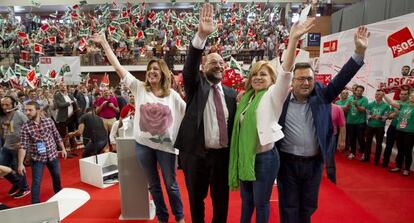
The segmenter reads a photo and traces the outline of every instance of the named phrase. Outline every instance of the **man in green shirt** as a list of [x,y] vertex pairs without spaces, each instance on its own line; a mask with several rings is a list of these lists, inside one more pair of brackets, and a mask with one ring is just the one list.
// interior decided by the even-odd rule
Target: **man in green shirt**
[[[394,108],[389,114],[388,118],[393,120],[392,121],[387,130],[386,136],[386,146],[384,150],[382,166],[383,168],[387,168],[390,160],[391,153],[395,143],[396,135],[396,128],[399,110]],[[397,103],[401,104],[403,103],[407,103],[408,101],[409,90],[401,90],[399,95],[400,99]]]
[[367,129],[366,134],[367,134],[366,139],[366,145],[364,153],[361,159],[362,162],[368,162],[370,159],[372,141],[374,136],[376,140],[376,147],[374,161],[374,165],[378,165],[382,150],[382,144],[384,135],[385,123],[389,113],[390,109],[389,105],[383,101],[383,93],[381,90],[377,90],[375,94],[375,100],[368,104],[366,108],[366,111],[368,119]]
[[338,105],[342,108],[344,108],[347,104],[347,102],[349,94],[348,90],[344,89],[340,94],[339,96],[339,100],[334,103]]
[[344,112],[346,112],[346,119],[347,125],[346,132],[349,133],[348,136],[349,142],[351,149],[348,159],[351,160],[355,158],[356,151],[356,147],[357,139],[361,150],[362,149],[365,148],[365,142],[364,135],[366,124],[366,107],[368,103],[367,97],[362,96],[365,89],[362,85],[358,85],[355,89],[353,96],[349,97],[347,104],[344,108]]
[[399,172],[403,167],[403,175],[408,176],[410,172],[410,168],[412,163],[412,153],[414,145],[414,92],[411,92],[410,94],[408,103],[399,104],[389,98],[390,97],[385,96],[385,100],[392,106],[400,110],[398,117],[398,121],[396,127],[397,132],[396,134],[397,138],[396,138],[398,153],[396,160],[396,167],[389,170],[392,172]]

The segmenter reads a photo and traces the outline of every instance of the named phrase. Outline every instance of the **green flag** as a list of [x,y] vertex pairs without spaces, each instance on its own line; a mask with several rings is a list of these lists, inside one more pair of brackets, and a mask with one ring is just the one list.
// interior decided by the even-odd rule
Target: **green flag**
[[26,76],[26,75],[30,70],[21,65],[20,65],[16,63],[15,64],[15,74],[22,76]]
[[128,17],[125,17],[118,19],[118,23],[121,24],[126,24],[130,23],[130,18]]
[[79,34],[80,37],[84,37],[89,36],[90,32],[90,28],[88,27],[84,29],[80,29]]
[[122,36],[119,32],[115,32],[111,34],[111,36],[112,40],[113,40],[118,43],[122,37]]
[[243,70],[240,64],[231,56],[230,59],[229,64],[228,64],[230,68],[234,69],[236,72],[237,73],[241,74]]

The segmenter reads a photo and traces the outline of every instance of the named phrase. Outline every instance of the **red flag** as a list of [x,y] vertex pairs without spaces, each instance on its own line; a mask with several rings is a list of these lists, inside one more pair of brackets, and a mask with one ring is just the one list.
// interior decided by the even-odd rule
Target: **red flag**
[[38,54],[43,54],[43,48],[42,44],[35,43],[34,48],[34,52]]
[[152,23],[154,21],[156,14],[154,11],[151,11],[148,15],[148,21],[149,19]]
[[17,77],[13,79],[11,79],[9,80],[12,87],[13,88],[21,90],[24,90],[22,86],[21,86]]
[[176,39],[175,43],[177,47],[180,46],[181,46],[181,40],[180,39]]
[[141,39],[146,38],[144,36],[144,32],[141,30],[137,32],[137,37],[136,38],[140,40]]
[[29,52],[30,51],[22,50],[20,54],[21,59],[24,61],[29,61]]
[[64,40],[64,32],[63,32],[59,30],[58,34],[61,39]]
[[138,23],[142,23],[144,19],[144,17],[142,16],[140,16],[137,21]]
[[57,73],[53,68],[53,70],[49,72],[49,76],[51,79],[55,79],[57,77]]
[[145,47],[141,47],[140,50],[140,56],[145,57],[146,53],[146,51]]
[[44,24],[40,27],[43,32],[47,32],[48,31],[50,27],[49,24],[45,23],[47,24]]
[[113,26],[109,25],[108,28],[108,32],[111,34],[115,32],[116,32],[116,30],[117,28]]
[[18,32],[18,37],[21,39],[28,39],[28,35],[24,32]]
[[76,12],[72,12],[74,13],[71,13],[71,18],[72,20],[76,20],[80,17],[79,16]]
[[103,79],[102,77],[101,85],[109,86],[110,81],[109,80],[109,75],[106,73],[105,72]]
[[36,88],[39,82],[38,77],[37,79],[35,71],[33,68],[28,74],[27,72],[26,80],[27,82],[31,88]]
[[29,45],[29,40],[27,39],[23,39],[22,43],[21,44],[22,46],[26,46]]
[[249,28],[248,31],[248,36],[253,37],[257,36],[256,35],[253,30]]
[[78,47],[80,51],[84,51],[85,50],[87,45],[87,40],[86,42],[85,38],[81,38],[79,42],[79,47]]
[[54,45],[56,42],[56,36],[50,36],[48,39],[49,43],[52,45]]
[[123,11],[122,13],[122,17],[125,18],[129,16],[129,15],[127,11]]

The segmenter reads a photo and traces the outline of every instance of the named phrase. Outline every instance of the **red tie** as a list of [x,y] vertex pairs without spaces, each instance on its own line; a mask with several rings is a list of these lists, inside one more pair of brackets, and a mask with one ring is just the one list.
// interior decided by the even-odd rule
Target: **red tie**
[[217,85],[212,85],[213,93],[213,97],[216,110],[216,115],[218,123],[219,129],[219,135],[220,145],[223,147],[227,147],[228,145],[228,139],[226,123],[224,112],[223,105]]

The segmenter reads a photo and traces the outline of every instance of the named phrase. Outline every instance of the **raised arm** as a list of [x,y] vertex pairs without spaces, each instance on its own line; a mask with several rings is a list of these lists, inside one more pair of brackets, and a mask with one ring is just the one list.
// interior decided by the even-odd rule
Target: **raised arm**
[[111,64],[120,78],[121,79],[123,79],[126,73],[126,69],[122,66],[121,65],[116,56],[112,50],[106,38],[105,33],[106,32],[102,31],[98,33],[96,33],[90,38],[96,43],[102,44],[101,45],[105,52],[105,54]]
[[205,45],[207,39],[210,34],[214,32],[217,28],[216,22],[213,20],[213,16],[214,10],[212,4],[204,4],[200,11],[199,24],[197,32],[194,37],[187,53],[187,57],[183,69],[184,87],[186,94],[189,99],[193,96],[198,84],[200,80],[199,71],[199,67],[201,63],[202,55]]
[[359,26],[354,36],[355,51],[351,58],[348,61],[341,69],[332,81],[328,85],[324,90],[325,99],[327,103],[331,103],[340,93],[351,80],[363,65],[363,61],[366,50],[368,46],[368,39],[370,34],[365,26]]
[[296,53],[295,54],[296,48],[296,47],[301,36],[308,32],[315,24],[315,18],[308,18],[307,20],[302,23],[297,22],[292,26],[290,31],[289,40],[286,52],[286,56],[282,64],[282,67],[284,71],[291,71],[293,67]]
[[385,96],[383,97],[386,102],[393,107],[399,110],[400,108],[400,104],[399,104],[389,97],[383,93],[381,93]]

